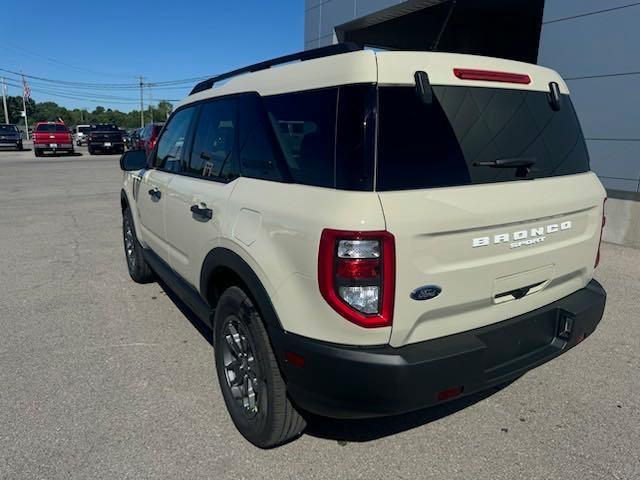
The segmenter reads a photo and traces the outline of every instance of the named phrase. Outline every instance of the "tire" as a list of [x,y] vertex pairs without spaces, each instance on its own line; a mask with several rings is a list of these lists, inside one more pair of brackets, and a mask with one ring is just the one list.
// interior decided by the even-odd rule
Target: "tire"
[[[216,368],[220,386],[227,408],[234,424],[241,434],[250,442],[260,448],[271,448],[282,444],[300,435],[306,427],[306,423],[287,397],[285,385],[260,314],[251,300],[243,290],[237,287],[230,287],[222,295],[216,308],[214,323],[214,347]],[[248,394],[248,390],[254,393],[253,397]],[[242,374],[242,380],[238,380]]]
[[17,151],[22,151],[24,150],[23,143],[19,143],[16,148]]
[[95,154],[95,150],[93,148],[89,147],[88,146],[88,151],[89,155],[93,155]]
[[123,213],[123,240],[125,256],[129,273],[134,282],[142,284],[149,283],[154,280],[154,274],[143,256],[143,247],[138,241],[132,216],[129,208],[126,208]]
[[35,158],[36,157],[42,157],[42,155],[43,155],[41,150],[39,149],[34,149]]

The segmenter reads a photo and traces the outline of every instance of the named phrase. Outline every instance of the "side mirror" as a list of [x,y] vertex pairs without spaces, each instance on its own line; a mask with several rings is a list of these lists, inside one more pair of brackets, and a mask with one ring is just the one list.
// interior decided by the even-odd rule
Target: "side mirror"
[[146,154],[144,150],[132,150],[126,152],[121,156],[120,161],[120,166],[121,170],[126,171],[133,171],[140,170],[146,167],[147,163],[147,158]]

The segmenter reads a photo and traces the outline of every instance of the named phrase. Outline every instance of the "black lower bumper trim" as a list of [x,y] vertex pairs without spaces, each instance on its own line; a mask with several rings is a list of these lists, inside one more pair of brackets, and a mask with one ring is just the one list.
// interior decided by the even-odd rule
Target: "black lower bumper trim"
[[[485,327],[442,338],[396,348],[390,346],[370,347],[352,347],[330,344],[279,331],[270,333],[286,380],[288,393],[298,406],[315,414],[337,418],[367,418],[405,413],[440,403],[448,393],[462,391],[462,395],[468,395],[512,380],[567,351],[592,333],[602,318],[606,301],[606,292],[594,279],[588,286],[564,298],[529,313]],[[304,367],[296,366],[285,361],[285,352],[292,352],[304,358]]]

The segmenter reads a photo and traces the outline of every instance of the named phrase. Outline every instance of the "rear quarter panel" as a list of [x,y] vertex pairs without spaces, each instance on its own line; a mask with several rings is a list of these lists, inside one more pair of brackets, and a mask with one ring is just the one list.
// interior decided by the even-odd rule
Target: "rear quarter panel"
[[391,328],[365,329],[349,322],[335,312],[325,301],[319,291],[317,276],[318,250],[321,233],[324,228],[351,230],[385,230],[385,223],[377,194],[370,192],[350,192],[306,186],[240,178],[227,206],[225,227],[221,236],[220,246],[233,251],[248,263],[261,281],[270,297],[283,328],[288,332],[323,341],[354,345],[377,345],[389,343]]

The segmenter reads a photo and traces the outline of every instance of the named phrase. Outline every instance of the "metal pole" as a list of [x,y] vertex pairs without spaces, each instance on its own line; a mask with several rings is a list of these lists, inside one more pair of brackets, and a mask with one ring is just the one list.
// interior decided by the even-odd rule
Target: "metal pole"
[[9,123],[8,115],[8,111],[6,97],[6,86],[4,82],[4,78],[2,78],[1,81],[3,104],[4,111],[5,123]]
[[28,142],[30,139],[28,129],[28,125],[27,112],[25,96],[24,92],[23,90],[23,94],[22,98],[23,100],[24,116],[26,132],[26,138]]
[[140,76],[140,84],[139,82],[140,88],[140,112],[141,128],[145,127],[144,126],[144,116],[143,95],[143,78],[144,77]]
[[155,122],[154,121],[153,112],[153,101],[151,88],[151,84],[148,84],[149,107],[150,111],[151,123]]

